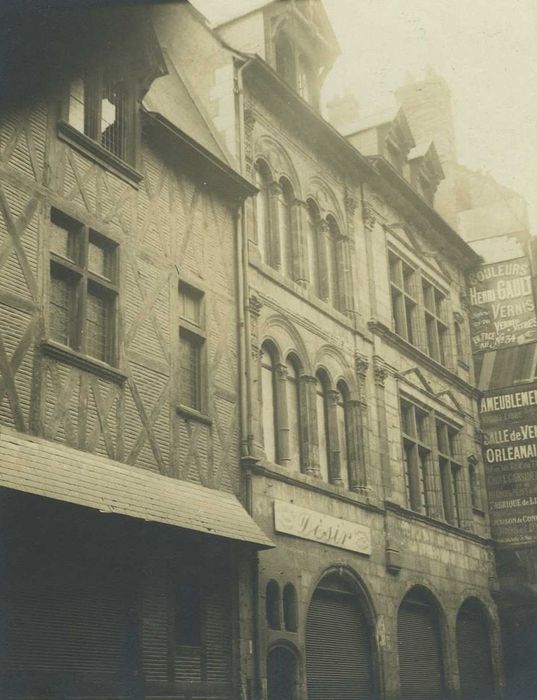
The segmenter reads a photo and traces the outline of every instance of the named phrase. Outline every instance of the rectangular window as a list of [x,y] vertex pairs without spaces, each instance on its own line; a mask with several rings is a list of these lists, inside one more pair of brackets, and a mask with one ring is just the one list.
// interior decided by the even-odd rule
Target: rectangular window
[[433,285],[423,279],[422,284],[423,288],[424,310],[427,341],[427,351],[430,356],[438,362],[444,365],[446,364],[448,355],[448,343],[449,339],[448,330],[448,326],[445,320],[445,295],[441,292]]
[[408,265],[392,253],[390,253],[389,258],[390,280],[394,329],[396,333],[407,340],[411,343],[415,344],[416,340],[415,316],[416,312],[415,283],[415,272],[413,268]]
[[96,69],[88,77],[77,77],[71,82],[69,98],[68,121],[74,128],[88,136],[107,150],[123,160],[132,163],[133,159],[135,135],[136,102],[134,81],[125,79],[112,74],[108,75]]
[[204,364],[205,336],[203,325],[203,292],[185,283],[181,283],[179,289],[180,304],[179,361],[180,404],[200,412],[205,411]]
[[405,484],[408,505],[411,509],[429,515],[430,508],[429,487],[428,488],[429,472],[431,467],[430,460],[431,453],[427,430],[428,414],[416,405],[406,400],[401,400],[400,404],[402,424],[403,451]]
[[458,430],[438,419],[436,425],[437,445],[438,449],[443,508],[446,521],[459,527],[462,523],[462,486],[461,482],[462,470],[461,464],[458,458],[458,451],[459,434]]
[[[49,332],[52,339],[72,349],[110,364],[115,364],[115,323],[118,289],[116,280],[117,274],[117,245],[97,232],[56,210],[51,211],[50,248],[49,320]],[[97,257],[99,265],[93,263]]]

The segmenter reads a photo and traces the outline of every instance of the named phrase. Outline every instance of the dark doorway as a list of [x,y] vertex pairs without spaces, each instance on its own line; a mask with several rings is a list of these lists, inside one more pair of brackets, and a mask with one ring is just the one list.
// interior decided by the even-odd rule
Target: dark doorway
[[267,661],[267,674],[268,700],[296,700],[297,696],[297,663],[295,654],[289,649],[283,646],[275,646],[269,653]]

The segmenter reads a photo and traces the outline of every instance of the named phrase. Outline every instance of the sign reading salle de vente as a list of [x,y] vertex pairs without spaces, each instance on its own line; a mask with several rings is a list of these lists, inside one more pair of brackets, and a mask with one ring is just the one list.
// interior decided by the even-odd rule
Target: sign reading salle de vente
[[469,275],[469,284],[470,320],[472,343],[474,353],[501,349],[531,342],[537,340],[537,321],[534,304],[529,261],[526,256],[508,261],[482,265],[479,269]]
[[301,507],[293,504],[281,501],[274,501],[274,526],[276,531],[282,533],[340,548],[364,554],[371,555],[371,533],[368,527]]
[[534,542],[537,537],[537,382],[487,393],[480,401],[481,422],[486,438],[484,449],[490,513],[493,536],[500,544],[515,545]]

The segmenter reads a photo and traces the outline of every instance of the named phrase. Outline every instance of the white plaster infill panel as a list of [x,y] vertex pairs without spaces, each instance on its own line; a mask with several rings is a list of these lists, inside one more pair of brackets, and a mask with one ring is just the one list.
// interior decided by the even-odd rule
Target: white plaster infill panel
[[275,500],[273,504],[274,510],[274,527],[275,531],[347,550],[369,555],[371,554],[371,533],[369,527],[321,513],[282,501]]

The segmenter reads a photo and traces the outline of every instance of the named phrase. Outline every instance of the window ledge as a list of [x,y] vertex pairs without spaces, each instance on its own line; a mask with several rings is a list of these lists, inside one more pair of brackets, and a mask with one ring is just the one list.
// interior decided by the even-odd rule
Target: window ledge
[[246,458],[242,460],[243,466],[246,466],[254,473],[301,488],[316,492],[375,512],[383,514],[384,510],[375,497],[363,495],[359,492],[325,482],[311,476],[295,471],[291,472],[277,464],[270,462],[261,462]]
[[187,419],[191,419],[207,425],[211,426],[213,422],[212,418],[205,414],[197,410],[187,406],[180,404],[176,406],[176,410],[177,414]]
[[455,385],[466,394],[474,398],[480,398],[481,392],[474,386],[470,384],[460,377],[453,371],[435,360],[418,348],[396,333],[382,322],[372,318],[368,323],[368,327],[373,333],[382,337],[393,346],[403,351],[413,359],[423,364]]
[[93,161],[109,170],[132,186],[137,188],[144,176],[127,163],[103,147],[98,143],[86,135],[79,131],[70,124],[64,120],[60,120],[57,125],[57,137]]
[[436,519],[424,514],[420,513],[400,504],[390,500],[385,500],[384,503],[386,510],[397,514],[412,520],[415,520],[422,523],[461,537],[471,540],[480,544],[490,546],[493,544],[493,540],[490,538],[483,537],[475,533],[450,524],[445,521]]
[[42,340],[41,349],[43,353],[58,360],[72,365],[76,367],[117,383],[122,383],[126,380],[128,375],[119,369],[97,359],[81,353],[50,339]]

